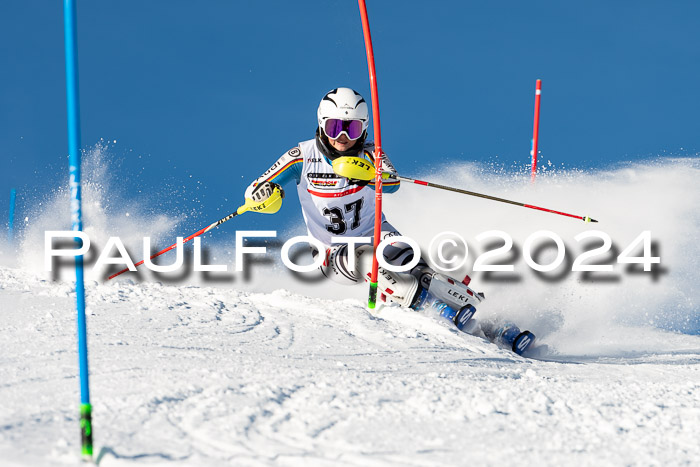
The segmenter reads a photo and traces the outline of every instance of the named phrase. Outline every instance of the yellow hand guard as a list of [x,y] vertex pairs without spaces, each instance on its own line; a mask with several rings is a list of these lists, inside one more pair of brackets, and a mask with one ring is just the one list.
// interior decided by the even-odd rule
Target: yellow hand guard
[[363,158],[355,156],[344,156],[334,160],[332,164],[334,172],[343,177],[354,180],[369,181],[374,180],[375,176],[375,167],[372,162]]
[[[239,215],[247,211],[251,211],[260,213],[271,214],[278,212],[281,207],[284,196],[284,191],[279,185],[272,183],[261,184],[261,190],[270,190],[269,196],[259,201],[249,198],[245,198],[245,204],[237,209]],[[259,199],[262,197],[254,191],[254,197]]]

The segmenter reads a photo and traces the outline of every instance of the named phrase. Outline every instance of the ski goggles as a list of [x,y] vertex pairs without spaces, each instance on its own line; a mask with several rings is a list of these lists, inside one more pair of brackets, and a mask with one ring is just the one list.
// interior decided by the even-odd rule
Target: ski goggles
[[325,120],[323,128],[326,135],[331,139],[337,139],[343,132],[351,140],[356,140],[361,137],[364,130],[364,123],[360,120],[346,120],[331,118]]

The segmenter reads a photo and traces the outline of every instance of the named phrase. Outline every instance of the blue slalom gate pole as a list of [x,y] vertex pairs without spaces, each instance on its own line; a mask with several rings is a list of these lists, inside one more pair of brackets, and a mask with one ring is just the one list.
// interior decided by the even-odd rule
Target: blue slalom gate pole
[[[64,21],[66,73],[67,109],[68,133],[69,168],[69,185],[71,196],[71,222],[73,231],[82,231],[81,194],[81,171],[79,93],[77,53],[76,0],[64,0]],[[93,439],[91,414],[92,408],[90,403],[87,338],[86,325],[83,255],[78,255],[75,259],[78,342],[80,386],[81,392],[80,419],[82,454],[84,458],[92,459]]]
[[8,234],[8,242],[11,246],[14,241],[14,221],[16,198],[16,189],[12,188],[10,192],[10,204],[9,211]]

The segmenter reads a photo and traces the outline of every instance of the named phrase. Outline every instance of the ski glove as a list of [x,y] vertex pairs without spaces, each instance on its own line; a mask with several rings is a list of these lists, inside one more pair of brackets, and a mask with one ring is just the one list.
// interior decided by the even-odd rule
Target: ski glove
[[284,192],[281,186],[270,181],[266,181],[259,184],[254,187],[250,187],[246,191],[245,198],[253,200],[256,203],[261,203],[269,198],[272,194],[275,188],[278,188],[280,191],[283,198]]

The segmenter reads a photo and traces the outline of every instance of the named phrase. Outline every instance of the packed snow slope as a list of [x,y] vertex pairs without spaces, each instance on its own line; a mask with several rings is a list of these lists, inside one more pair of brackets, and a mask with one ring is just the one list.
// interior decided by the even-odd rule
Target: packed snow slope
[[[211,262],[229,265],[229,273],[132,273],[104,282],[105,271],[88,269],[87,296],[91,384],[96,455],[100,465],[495,465],[517,463],[544,465],[698,465],[700,459],[700,322],[698,318],[700,165],[697,159],[664,159],[585,173],[550,169],[531,187],[525,174],[486,166],[458,165],[418,176],[423,179],[595,218],[601,223],[593,224],[411,185],[384,199],[388,218],[401,232],[426,246],[437,233],[450,230],[464,236],[471,249],[467,264],[454,275],[468,273],[479,253],[496,248],[476,239],[480,233],[499,229],[513,238],[514,248],[488,262],[515,264],[513,273],[473,273],[473,286],[487,295],[476,317],[504,317],[536,333],[542,346],[535,358],[522,358],[474,336],[463,334],[432,317],[388,305],[371,314],[365,308],[366,287],[342,288],[311,275],[294,275],[279,265],[279,244],[269,242],[269,260],[250,261],[247,274],[233,272],[233,229],[246,230],[244,214],[231,229],[220,228],[205,240]],[[60,191],[45,196],[26,220],[17,249],[4,245],[0,279],[0,459],[3,465],[76,465],[79,451],[78,420],[79,388],[75,331],[75,297],[70,268],[63,264],[55,274],[43,271],[44,230],[66,230],[67,193]],[[140,260],[140,237],[150,234],[166,247],[179,234],[177,216],[152,211],[147,203],[121,202],[109,182],[99,147],[85,172],[85,230],[98,246],[116,234]],[[522,260],[525,240],[539,229],[556,233],[566,244],[567,261],[552,273],[536,273]],[[596,261],[614,266],[613,273],[570,272],[577,256],[602,244],[583,245],[573,237],[592,228],[607,233],[614,245]],[[662,259],[649,273],[616,262],[616,257],[645,230],[651,231],[653,255]],[[281,241],[304,231],[300,223],[278,233]],[[555,252],[543,247],[537,261],[547,264]]]

